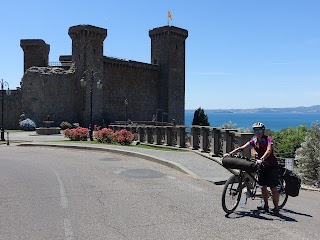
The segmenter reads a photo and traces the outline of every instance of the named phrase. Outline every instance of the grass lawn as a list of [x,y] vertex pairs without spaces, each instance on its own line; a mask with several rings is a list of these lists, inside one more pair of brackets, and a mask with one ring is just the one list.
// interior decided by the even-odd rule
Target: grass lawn
[[113,144],[101,143],[97,141],[80,141],[62,140],[57,140],[48,142],[59,142],[63,143],[80,144],[92,144],[97,145],[114,146],[125,146],[135,148],[140,148],[157,150],[168,151],[187,151],[187,150],[175,148],[170,148],[158,146],[147,145],[143,144],[135,145],[129,145]]

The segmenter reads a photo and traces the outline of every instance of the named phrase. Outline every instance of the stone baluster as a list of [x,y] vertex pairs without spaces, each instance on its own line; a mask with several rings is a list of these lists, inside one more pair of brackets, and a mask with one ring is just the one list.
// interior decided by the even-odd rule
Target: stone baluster
[[205,126],[201,126],[200,129],[200,151],[203,152],[207,152],[209,147],[209,132],[210,128]]
[[233,150],[233,137],[234,137],[232,133],[233,132],[238,131],[235,129],[223,129],[221,130],[223,137],[223,154],[228,153],[232,150]]
[[221,129],[219,128],[212,128],[211,135],[211,155],[214,156],[219,156],[220,151],[221,149],[220,150],[221,133]]
[[143,126],[138,126],[138,140],[139,142],[143,142],[144,139],[145,129]]
[[165,141],[164,145],[167,146],[172,146],[172,127],[170,126],[166,126],[165,129]]
[[199,134],[200,130],[199,126],[192,126],[191,129],[190,138],[190,142],[192,150],[195,150],[199,149]]
[[180,148],[184,148],[186,143],[185,138],[186,134],[185,131],[186,127],[184,126],[179,126],[175,127],[177,128],[177,144],[176,146]]
[[154,139],[154,140],[153,144],[158,145],[162,144],[161,143],[161,128],[163,128],[159,126],[155,126],[154,128],[153,126],[155,134]]
[[146,128],[146,132],[145,143],[152,143],[153,133],[153,126],[147,126]]
[[[248,142],[254,135],[253,133],[234,133],[235,137],[239,138],[238,139],[238,145],[241,146]],[[243,157],[244,156],[249,158],[253,157],[251,155],[251,150],[252,149],[248,148],[246,149],[242,152]]]

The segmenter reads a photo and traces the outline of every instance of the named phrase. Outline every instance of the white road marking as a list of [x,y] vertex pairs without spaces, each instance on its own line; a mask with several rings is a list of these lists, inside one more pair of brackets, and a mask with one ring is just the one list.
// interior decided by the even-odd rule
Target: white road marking
[[64,221],[65,237],[66,240],[72,240],[74,239],[73,232],[71,227],[71,223],[70,223],[69,219],[65,219]]
[[[68,201],[64,184],[60,175],[57,171],[53,170],[57,178],[59,185],[60,194],[61,200],[61,205],[64,209],[68,208]],[[64,223],[65,239],[68,240],[73,240],[74,238],[73,232],[72,230],[71,223],[69,219],[64,219]]]
[[60,193],[61,201],[61,205],[63,208],[67,208],[68,206],[68,202],[65,189],[64,185],[59,173],[58,172],[54,170],[54,172],[57,178],[59,185]]

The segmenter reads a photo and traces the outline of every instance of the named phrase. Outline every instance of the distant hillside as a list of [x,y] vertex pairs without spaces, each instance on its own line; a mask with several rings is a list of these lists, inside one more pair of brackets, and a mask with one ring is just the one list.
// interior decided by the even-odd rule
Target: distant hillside
[[[302,107],[284,108],[264,108],[246,109],[205,109],[206,112],[211,111],[209,112],[224,113],[320,113],[320,105],[316,105],[314,106],[306,107],[300,106]],[[196,110],[185,110],[188,111],[192,111],[194,112]]]

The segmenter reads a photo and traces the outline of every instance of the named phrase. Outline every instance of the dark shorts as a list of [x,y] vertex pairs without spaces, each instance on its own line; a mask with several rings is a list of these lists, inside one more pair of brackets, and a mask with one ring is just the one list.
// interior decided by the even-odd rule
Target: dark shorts
[[263,186],[265,185],[271,188],[276,187],[278,184],[278,167],[267,167],[265,168],[261,168],[258,172],[258,181],[259,185]]

